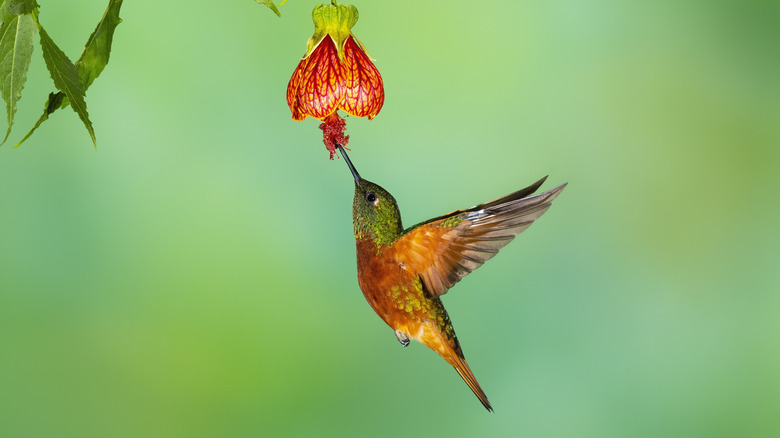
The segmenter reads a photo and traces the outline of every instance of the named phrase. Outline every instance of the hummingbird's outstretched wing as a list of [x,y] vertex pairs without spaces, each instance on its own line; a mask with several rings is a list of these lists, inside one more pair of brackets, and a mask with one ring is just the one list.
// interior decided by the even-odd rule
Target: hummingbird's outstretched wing
[[546,177],[528,187],[501,198],[468,209],[458,210],[411,227],[394,243],[396,254],[403,254],[406,259],[399,262],[418,272],[427,290],[434,296],[444,295],[455,283],[491,258],[517,235],[526,229],[547,210],[566,185],[561,185],[541,194],[530,196],[545,181]]

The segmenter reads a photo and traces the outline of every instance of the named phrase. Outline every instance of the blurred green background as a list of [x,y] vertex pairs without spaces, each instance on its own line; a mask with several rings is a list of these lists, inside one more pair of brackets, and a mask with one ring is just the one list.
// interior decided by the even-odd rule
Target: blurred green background
[[[125,1],[109,65],[86,94],[98,141],[97,152],[73,111],[59,111],[21,148],[11,149],[38,116],[52,86],[37,46],[11,142],[0,149],[0,437],[482,436],[607,437],[779,436],[780,420],[780,233],[777,229],[780,196],[780,7],[777,2],[620,2],[615,0],[486,2],[356,2],[362,17],[354,29],[383,74],[388,99],[375,120],[348,118],[351,157],[363,176],[386,187],[398,198],[406,225],[504,195],[549,174],[545,189],[566,181],[570,184],[546,216],[444,298],[468,359],[497,412],[488,415],[452,368],[419,343],[404,349],[364,300],[357,286],[351,220],[352,180],[343,161],[328,161],[316,120],[292,121],[285,100],[286,84],[313,30],[309,13],[317,1],[291,0],[281,8],[282,19],[250,0],[198,3]],[[108,2],[40,0],[42,25],[72,60],[76,59]]]

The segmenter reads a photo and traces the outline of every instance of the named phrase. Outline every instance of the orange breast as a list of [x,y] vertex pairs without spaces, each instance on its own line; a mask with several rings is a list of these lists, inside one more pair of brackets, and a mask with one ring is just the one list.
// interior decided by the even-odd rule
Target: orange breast
[[425,321],[437,321],[446,317],[440,302],[424,293],[415,262],[408,260],[397,251],[402,249],[395,245],[378,249],[371,240],[357,240],[358,281],[365,297],[377,314],[393,329],[403,331],[416,339]]

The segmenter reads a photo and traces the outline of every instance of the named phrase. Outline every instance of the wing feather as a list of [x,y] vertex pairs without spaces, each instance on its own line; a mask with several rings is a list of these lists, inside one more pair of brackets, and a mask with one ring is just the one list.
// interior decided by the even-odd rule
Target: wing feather
[[464,210],[458,210],[411,227],[394,245],[398,257],[405,257],[402,262],[411,264],[420,275],[428,291],[435,296],[443,295],[462,278],[482,265],[548,210],[552,202],[566,186],[566,183],[541,194],[530,196],[544,181],[546,177],[528,187],[501,198]]

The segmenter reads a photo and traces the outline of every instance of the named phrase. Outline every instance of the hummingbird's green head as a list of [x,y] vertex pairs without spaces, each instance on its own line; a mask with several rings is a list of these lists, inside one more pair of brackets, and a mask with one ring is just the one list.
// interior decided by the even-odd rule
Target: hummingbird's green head
[[353,223],[356,238],[370,238],[379,246],[390,244],[403,232],[399,210],[396,201],[392,195],[380,186],[361,178],[360,183],[356,183],[353,205]]
[[392,243],[403,231],[399,210],[396,201],[392,195],[380,186],[376,184],[361,178],[341,146],[339,146],[341,153],[348,165],[355,179],[355,193],[353,203],[353,225],[356,239],[370,239],[375,242],[377,246],[383,246]]

